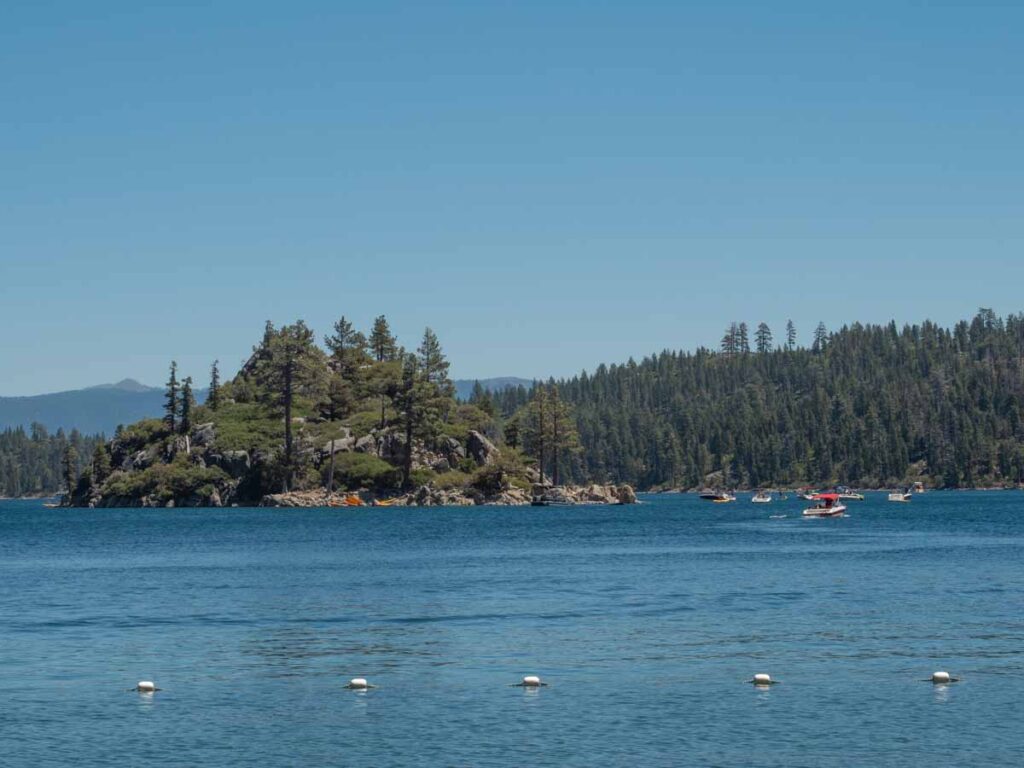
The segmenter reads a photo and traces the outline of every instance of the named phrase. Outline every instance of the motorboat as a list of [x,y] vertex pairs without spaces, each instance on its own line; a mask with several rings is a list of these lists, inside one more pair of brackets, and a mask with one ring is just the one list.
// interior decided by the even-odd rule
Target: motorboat
[[845,486],[838,486],[835,490],[841,500],[864,500],[864,495],[851,490]]
[[734,502],[736,499],[735,495],[727,491],[705,491],[700,494],[700,499],[711,501],[715,503],[725,503]]
[[833,493],[820,493],[814,495],[813,500],[819,502],[814,506],[803,510],[803,516],[810,517],[839,517],[843,516],[846,510],[846,506],[841,503],[839,494]]
[[769,503],[773,501],[771,494],[764,491],[759,491],[752,497],[751,502],[754,503]]
[[910,493],[916,494],[925,493],[925,488],[922,482],[918,481],[913,483],[910,489]]
[[912,495],[909,491],[896,491],[888,494],[888,501],[893,502],[900,502],[905,503],[911,501]]

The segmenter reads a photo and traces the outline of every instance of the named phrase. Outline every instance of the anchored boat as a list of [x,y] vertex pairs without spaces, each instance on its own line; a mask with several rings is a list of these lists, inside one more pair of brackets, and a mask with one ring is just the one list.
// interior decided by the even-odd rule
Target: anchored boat
[[888,494],[888,501],[893,502],[900,502],[905,503],[911,501],[912,494],[907,491],[896,491]]
[[711,501],[715,503],[723,503],[734,502],[737,498],[732,494],[727,491],[705,491],[700,494],[700,499]]
[[814,494],[813,500],[818,502],[815,506],[803,510],[803,516],[812,517],[839,517],[843,516],[847,507],[840,502],[839,494],[833,493]]
[[751,502],[754,503],[768,503],[772,502],[772,495],[764,491],[759,491],[752,497]]

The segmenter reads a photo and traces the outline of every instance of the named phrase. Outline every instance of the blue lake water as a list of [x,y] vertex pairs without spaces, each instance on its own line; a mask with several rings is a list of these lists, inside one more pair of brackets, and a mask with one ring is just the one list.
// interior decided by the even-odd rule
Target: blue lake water
[[[800,519],[801,501],[712,505],[681,495],[648,496],[636,507],[314,510],[50,510],[35,502],[0,502],[0,765],[406,766],[410,765],[657,766],[1020,765],[1024,751],[1024,492],[935,493],[896,506],[875,493],[840,520]],[[964,676],[961,683],[941,688],[922,681],[937,669]],[[761,691],[743,682],[757,672],[768,672],[782,684]],[[539,691],[512,687],[524,674],[539,674],[551,684]],[[125,690],[146,678],[164,690],[149,697]],[[366,693],[342,689],[356,675],[380,686]]]

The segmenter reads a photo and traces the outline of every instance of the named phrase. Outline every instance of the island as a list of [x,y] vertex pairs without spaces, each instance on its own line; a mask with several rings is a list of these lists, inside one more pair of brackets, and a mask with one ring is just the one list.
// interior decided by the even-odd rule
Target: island
[[534,385],[529,398],[509,419],[498,413],[489,392],[476,390],[467,403],[456,399],[447,361],[437,336],[427,327],[415,352],[400,348],[385,316],[379,316],[365,336],[342,316],[320,346],[313,331],[301,320],[277,329],[268,321],[260,341],[232,380],[221,382],[218,362],[212,363],[207,399],[197,405],[192,378],[179,379],[176,363],[170,363],[163,417],[119,427],[111,440],[97,443],[83,471],[69,459],[65,505],[88,507],[351,506],[356,505],[418,506],[435,505],[628,504],[638,500],[631,485],[592,482],[568,484],[561,479],[579,471],[580,442],[572,412],[555,383]]

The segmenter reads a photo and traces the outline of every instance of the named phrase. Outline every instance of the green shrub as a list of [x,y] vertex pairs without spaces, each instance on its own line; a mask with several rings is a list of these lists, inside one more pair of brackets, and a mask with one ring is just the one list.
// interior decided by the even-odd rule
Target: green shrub
[[[393,490],[399,486],[401,479],[401,471],[376,456],[360,453],[338,453],[335,457],[335,481],[337,486],[352,490],[371,488],[378,491]],[[325,483],[328,470],[328,462],[324,462],[321,471]]]
[[219,468],[202,467],[183,461],[176,461],[170,464],[158,464],[138,472],[128,473],[119,471],[113,473],[104,485],[103,492],[105,496],[123,496],[137,498],[152,496],[162,502],[177,498],[184,498],[206,490],[205,496],[211,493],[216,484],[229,480],[228,476]]
[[413,470],[410,475],[410,484],[414,487],[418,487],[429,484],[435,480],[438,475],[432,470],[423,468]]
[[232,450],[273,449],[283,444],[284,434],[284,426],[282,420],[270,413],[259,403],[234,403],[224,405],[215,412],[211,412],[216,428],[216,448],[221,451]]
[[125,452],[130,453],[142,450],[151,444],[163,439],[169,434],[165,423],[159,419],[146,419],[125,427],[120,432],[117,438],[119,444]]
[[471,479],[471,475],[457,470],[454,470],[438,475],[434,482],[435,487],[442,490],[450,490],[463,488],[468,485]]

